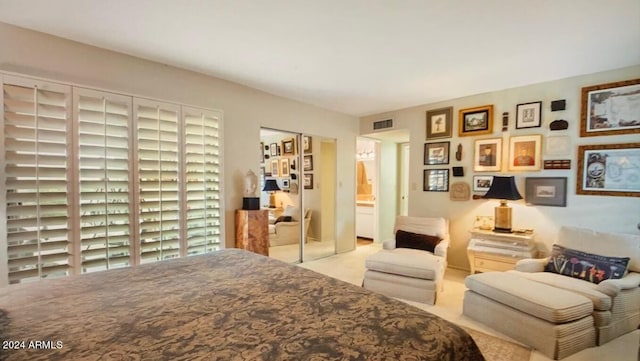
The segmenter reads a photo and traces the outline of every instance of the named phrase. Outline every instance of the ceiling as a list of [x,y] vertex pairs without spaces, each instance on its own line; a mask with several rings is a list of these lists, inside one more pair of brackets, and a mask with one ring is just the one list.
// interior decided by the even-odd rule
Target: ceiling
[[366,115],[475,94],[640,64],[640,1],[636,0],[420,0],[19,0],[0,0],[0,21],[229,80],[273,94],[356,116]]

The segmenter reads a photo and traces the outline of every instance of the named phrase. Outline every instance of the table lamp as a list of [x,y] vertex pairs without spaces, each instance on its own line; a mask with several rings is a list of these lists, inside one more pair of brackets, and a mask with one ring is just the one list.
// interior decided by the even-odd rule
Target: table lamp
[[278,185],[276,180],[274,179],[267,179],[265,182],[263,190],[270,193],[269,202],[269,208],[276,208],[276,203],[275,194],[276,192],[281,190]]
[[512,233],[512,209],[507,204],[507,200],[518,200],[522,198],[516,186],[514,176],[505,177],[499,176],[494,176],[490,188],[483,198],[488,199],[500,199],[500,205],[495,208],[495,221],[494,232],[508,233]]

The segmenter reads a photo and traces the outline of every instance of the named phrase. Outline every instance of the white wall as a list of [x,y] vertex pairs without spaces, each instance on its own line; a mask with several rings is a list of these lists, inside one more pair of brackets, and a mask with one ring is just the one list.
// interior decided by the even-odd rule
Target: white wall
[[[363,117],[360,121],[360,134],[371,134],[373,121],[393,118],[395,129],[408,129],[410,133],[410,175],[409,216],[443,216],[450,219],[452,242],[449,254],[449,265],[469,270],[466,248],[475,215],[492,215],[496,200],[472,200],[461,202],[450,202],[448,193],[422,191],[423,170],[436,167],[423,166],[423,152],[426,130],[426,111],[453,105],[453,138],[440,140],[451,141],[450,167],[455,166],[464,166],[465,177],[451,177],[449,181],[465,181],[470,185],[474,174],[494,175],[498,174],[515,175],[520,192],[524,195],[524,177],[568,177],[567,207],[526,206],[523,201],[509,202],[513,209],[513,228],[534,228],[540,248],[548,252],[561,225],[586,227],[606,231],[612,231],[638,234],[637,225],[640,221],[640,197],[590,196],[576,195],[577,145],[640,142],[640,135],[603,136],[579,138],[581,87],[636,78],[640,77],[640,65],[622,69],[471,96]],[[501,173],[474,173],[472,165],[474,139],[503,137],[503,157],[508,153],[509,135],[543,134],[543,138],[552,135],[564,135],[570,137],[572,150],[571,155],[564,157],[550,157],[543,155],[543,159],[572,159],[571,170],[544,170],[536,172],[508,172],[505,164]],[[494,132],[484,136],[458,137],[458,109],[494,104]],[[542,128],[515,129],[515,110],[518,103],[543,101]],[[567,131],[549,131],[549,123],[556,119],[565,119],[570,123]],[[558,99],[567,99],[566,111],[550,112],[550,101]],[[509,112],[509,131],[501,132],[502,112]],[[456,161],[454,156],[458,143],[463,145],[463,156],[461,161]]]
[[225,227],[225,239],[227,247],[234,246],[234,211],[242,207],[243,177],[250,168],[259,175],[259,161],[256,150],[260,140],[260,126],[333,138],[337,139],[337,233],[338,253],[354,249],[355,230],[354,226],[355,208],[355,141],[358,129],[358,123],[356,118],[265,93],[257,90],[216,78],[185,70],[70,41],[60,38],[0,23],[0,70],[18,73],[107,90],[208,108],[224,110],[223,146]]

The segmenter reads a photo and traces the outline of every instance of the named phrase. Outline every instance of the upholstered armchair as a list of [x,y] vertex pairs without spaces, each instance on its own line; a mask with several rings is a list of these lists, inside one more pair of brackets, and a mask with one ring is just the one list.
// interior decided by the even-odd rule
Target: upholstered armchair
[[549,258],[524,259],[517,262],[514,270],[503,272],[491,272],[468,276],[465,282],[467,286],[463,308],[464,314],[537,349],[551,358],[560,359],[588,347],[603,344],[619,336],[637,329],[640,324],[640,236],[628,234],[607,233],[572,227],[562,227]]
[[435,304],[438,293],[443,290],[443,279],[447,264],[447,252],[449,245],[449,224],[447,219],[438,217],[436,218],[397,216],[395,225],[394,238],[383,241],[383,249],[367,258],[365,262],[366,270],[362,287],[388,296],[431,304]]
[[[288,221],[281,220],[269,225],[269,242],[270,246],[275,246],[293,244],[298,244],[300,240],[300,221],[295,219],[298,208],[288,207],[280,218],[287,219],[291,219]],[[305,235],[305,241],[306,243],[310,225],[312,212],[311,209],[306,209],[304,217]]]

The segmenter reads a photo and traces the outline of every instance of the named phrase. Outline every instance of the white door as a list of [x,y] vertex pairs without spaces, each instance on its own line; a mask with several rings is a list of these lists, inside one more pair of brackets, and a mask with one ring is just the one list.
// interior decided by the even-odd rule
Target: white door
[[400,168],[401,166],[400,195],[400,215],[407,216],[408,214],[408,204],[409,182],[409,171],[410,147],[409,143],[403,143],[401,146],[401,161]]

